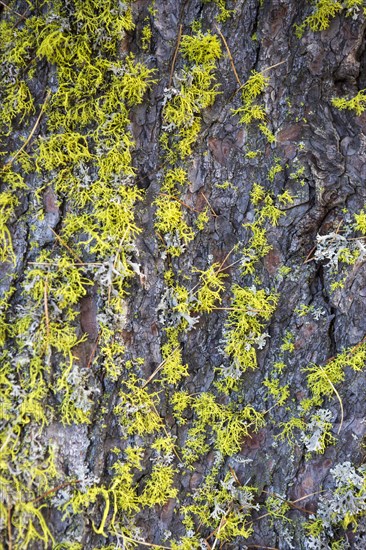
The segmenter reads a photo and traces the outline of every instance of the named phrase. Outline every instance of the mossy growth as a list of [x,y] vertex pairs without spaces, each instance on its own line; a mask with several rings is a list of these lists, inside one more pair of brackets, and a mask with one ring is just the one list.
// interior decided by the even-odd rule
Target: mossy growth
[[[196,34],[182,36],[179,50],[184,61],[182,71],[173,77],[172,84],[165,92],[166,96],[164,101],[163,118],[165,130],[160,139],[164,160],[168,167],[164,174],[161,189],[161,195],[154,201],[157,207],[155,228],[165,240],[167,252],[173,256],[180,256],[184,250],[185,246],[195,237],[195,231],[188,223],[186,219],[189,210],[195,210],[181,200],[180,195],[188,183],[187,174],[181,164],[192,153],[192,149],[198,138],[201,128],[201,118],[203,110],[213,105],[218,92],[214,74],[217,62],[221,55],[221,45],[217,36],[198,30]],[[203,229],[208,216],[201,213],[197,219],[197,229]]]
[[290,395],[290,391],[289,384],[280,385],[280,379],[271,377],[273,378],[268,378],[264,380],[263,384],[268,390],[268,396],[271,396],[276,404],[279,406],[283,406],[288,399]]
[[126,435],[135,434],[141,435],[154,433],[162,428],[162,420],[156,409],[159,400],[159,396],[157,392],[150,393],[145,387],[144,380],[138,380],[136,376],[132,372],[124,383],[123,387],[119,393],[119,402],[114,411],[118,417],[122,426],[126,432]]
[[215,19],[219,22],[225,23],[232,15],[233,14],[233,10],[231,10],[227,9],[226,4],[226,0],[204,0],[205,3],[213,2],[218,7],[219,11],[218,15],[216,15]]
[[199,287],[195,294],[195,299],[196,303],[194,306],[194,311],[201,312],[205,312],[209,313],[215,309],[222,301],[222,294],[225,289],[224,280],[228,275],[224,271],[223,266],[217,263],[213,263],[207,270],[200,270],[196,268],[193,269],[193,273],[200,273]]
[[182,456],[187,466],[189,467],[210,449],[209,439],[210,433],[214,448],[220,453],[220,456],[232,456],[239,452],[244,438],[258,431],[264,424],[264,417],[262,413],[250,406],[221,405],[213,393],[208,392],[204,392],[194,399],[190,400],[191,406],[194,411],[196,416],[192,426],[188,431],[186,440],[182,452]]
[[263,330],[265,327],[265,322],[269,320],[276,308],[278,297],[275,293],[267,293],[264,289],[258,290],[254,287],[241,287],[238,285],[234,285],[233,289],[233,296],[226,326],[226,340],[225,351],[231,358],[235,365],[243,372],[249,369],[255,369],[257,365],[256,349],[263,346],[265,341],[266,336]]
[[285,439],[293,445],[299,439],[294,434],[300,431],[300,439],[309,453],[324,453],[327,447],[336,443],[336,438],[334,433],[333,414],[327,409],[323,408],[326,400],[335,399],[339,406],[339,426],[337,436],[343,427],[343,419],[344,415],[342,399],[337,389],[345,379],[347,366],[357,372],[364,369],[366,354],[366,345],[362,340],[359,344],[340,353],[323,366],[319,365],[310,365],[304,369],[307,374],[307,380],[310,396],[300,402],[301,416],[292,416],[288,421],[281,424],[282,430],[278,437]]
[[263,106],[255,103],[257,99],[264,91],[268,85],[269,81],[269,77],[260,72],[252,71],[251,75],[243,86],[241,94],[243,104],[239,109],[232,111],[240,116],[240,122],[244,124],[248,124],[254,121],[263,121],[267,117]]
[[306,368],[308,386],[311,392],[313,402],[317,405],[321,405],[326,397],[334,396],[336,386],[345,380],[345,368],[349,367],[356,372],[364,369],[366,357],[366,344],[362,341],[357,346],[345,350],[330,361],[325,366],[312,365]]
[[303,21],[301,25],[295,25],[297,38],[301,38],[307,28],[314,32],[324,31],[328,28],[331,22],[342,10],[346,10],[346,15],[349,16],[357,17],[358,13],[362,10],[365,15],[366,9],[363,0],[345,0],[344,2],[340,2],[337,0],[313,0],[314,7],[312,13]]
[[254,183],[252,189],[250,196],[255,212],[255,220],[251,223],[244,224],[244,227],[248,228],[252,234],[246,246],[242,252],[242,257],[241,264],[244,275],[254,273],[258,262],[262,258],[272,249],[267,238],[267,228],[269,223],[273,226],[277,225],[282,216],[285,216],[285,212],[279,207],[287,206],[292,203],[294,199],[287,190],[277,197],[277,206],[271,193],[266,191],[264,187],[258,183]]
[[168,464],[158,463],[153,466],[151,473],[145,484],[142,493],[138,494],[138,485],[135,480],[134,475],[142,470],[142,462],[144,451],[142,447],[130,447],[125,448],[125,461],[117,460],[113,466],[114,475],[109,486],[100,484],[92,485],[84,490],[77,490],[64,507],[65,516],[82,513],[89,509],[92,509],[101,502],[103,506],[102,518],[98,526],[93,520],[93,530],[97,534],[107,538],[107,532],[125,537],[133,542],[130,529],[126,526],[126,517],[131,519],[134,515],[145,507],[152,508],[157,505],[164,505],[171,498],[176,498],[177,490],[174,486],[174,468]]
[[176,384],[181,381],[183,377],[189,376],[188,365],[182,363],[182,356],[181,347],[179,341],[179,329],[176,327],[166,327],[167,342],[162,347],[162,356],[163,358],[161,374],[161,380],[163,384]]
[[296,27],[296,33],[299,38],[302,36],[307,26],[313,32],[325,30],[329,27],[330,22],[343,8],[342,4],[336,0],[316,0],[314,7],[313,13],[306,18],[301,25]]
[[239,115],[239,122],[248,125],[254,122],[257,122],[258,127],[269,143],[275,143],[276,139],[275,136],[268,126],[266,112],[264,106],[258,102],[259,97],[264,93],[269,83],[269,77],[264,74],[264,71],[260,72],[252,70],[247,82],[241,87],[241,95],[242,105],[238,108],[232,110],[233,114]]
[[178,87],[167,91],[167,100],[163,113],[163,119],[168,132],[171,136],[169,145],[165,144],[164,149],[171,149],[170,158],[185,159],[192,151],[192,147],[198,137],[201,126],[201,111],[213,104],[218,93],[214,75],[217,60],[221,57],[221,46],[217,36],[199,31],[195,36],[184,35],[181,40],[180,52],[187,63],[183,66],[182,73],[176,79]]
[[362,209],[359,213],[354,215],[355,222],[354,226],[355,230],[359,231],[363,234],[361,235],[366,235],[366,213],[364,209]]
[[354,112],[359,117],[366,109],[366,90],[360,90],[355,96],[349,99],[341,98],[332,98],[332,105],[338,109],[343,110],[350,110]]
[[12,244],[12,238],[9,230],[7,224],[11,219],[14,214],[14,208],[18,203],[18,199],[14,195],[9,192],[2,192],[0,195],[0,261],[4,262],[8,261],[15,262],[15,257]]
[[149,51],[152,37],[152,32],[151,25],[149,17],[146,17],[144,21],[144,25],[141,32],[141,38],[142,50],[146,52]]
[[192,496],[193,504],[184,505],[182,509],[185,517],[183,521],[188,531],[193,531],[199,524],[209,529],[208,532],[212,533],[209,537],[222,543],[231,540],[236,537],[242,537],[246,539],[252,534],[253,530],[252,522],[250,521],[251,511],[259,509],[255,502],[256,488],[241,486],[233,476],[232,472],[227,472],[224,479],[218,480],[219,465],[215,465],[206,477],[204,481]]

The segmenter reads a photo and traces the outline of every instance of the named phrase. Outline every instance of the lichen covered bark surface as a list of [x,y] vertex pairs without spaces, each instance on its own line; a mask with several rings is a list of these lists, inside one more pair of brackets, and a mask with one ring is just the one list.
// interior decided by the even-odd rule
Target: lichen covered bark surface
[[366,546],[365,396],[366,322],[364,314],[366,290],[365,153],[366,149],[365,2],[361,0],[299,2],[275,0],[153,1],[46,0],[36,2],[12,1],[0,3],[1,80],[0,295],[1,472],[0,548],[17,549],[207,548],[362,549]]

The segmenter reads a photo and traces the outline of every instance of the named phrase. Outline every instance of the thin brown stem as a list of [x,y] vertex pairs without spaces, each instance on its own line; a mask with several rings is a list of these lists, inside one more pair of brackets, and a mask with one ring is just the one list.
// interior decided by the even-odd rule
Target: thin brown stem
[[[281,65],[287,61],[285,60],[266,68],[259,72],[264,73],[276,67]],[[231,101],[235,95],[244,87],[246,83],[244,83],[233,93],[230,99]]]
[[12,550],[12,536],[11,519],[11,515],[12,511],[11,507],[8,508],[7,521],[8,540],[8,550]]
[[242,261],[242,259],[240,259],[236,260],[236,261],[232,263],[227,266],[223,267],[220,271],[223,271],[228,269],[236,265]]
[[218,536],[221,530],[224,526],[227,521],[226,518],[228,514],[229,514],[231,510],[229,505],[228,509],[225,513],[221,518],[219,526],[213,530],[205,540],[207,541],[213,536],[215,536],[215,540],[211,548],[214,549],[216,545],[218,538]]
[[81,480],[73,480],[75,481],[66,482],[44,493],[38,497],[30,501],[29,502],[33,503],[38,502],[41,500],[63,488],[64,488],[73,484],[77,484],[81,482]]
[[82,263],[82,261],[79,257],[67,244],[50,226],[48,227],[55,236],[56,238],[69,252],[78,262]]
[[339,428],[337,434],[339,435],[340,432],[343,426],[344,416],[344,410],[342,401],[338,391],[337,390],[325,371],[320,365],[319,367],[324,376],[334,392],[338,400],[340,405],[341,415],[341,420]]
[[[23,13],[24,14],[19,14],[19,18],[17,22],[15,23],[13,28],[15,29],[20,23],[22,21],[27,19],[26,16],[26,15],[29,11],[29,6],[28,9],[27,7]],[[27,70],[31,63],[33,62],[34,58],[28,63]]]
[[22,18],[24,18],[24,15],[21,14],[12,8],[2,0],[0,0],[0,4],[4,6],[5,8],[14,13],[18,16]]
[[124,540],[132,542],[137,543],[140,545],[152,548],[163,549],[172,550],[170,549],[172,548],[161,545],[158,545],[151,543],[144,542],[140,540],[134,539],[125,535],[122,535],[123,540]]
[[[122,236],[114,259],[113,266],[113,270],[116,270],[117,264],[117,259],[122,249],[122,246],[127,233],[127,228]],[[108,287],[108,305],[110,304],[111,294],[113,285],[112,278],[111,276],[111,280],[110,283]],[[112,275],[113,277],[113,272]]]
[[[159,413],[156,408],[154,403],[152,403],[152,408],[157,416],[159,417],[162,422],[162,428],[164,432],[168,439],[170,436],[170,435],[166,428],[164,423]],[[175,445],[173,448],[173,451],[175,455],[181,463],[182,460],[177,451],[176,450]]]
[[287,61],[285,60],[282,61],[277,63],[264,69],[261,71],[262,73],[266,72],[283,64]]
[[230,470],[232,476],[237,484],[241,487],[242,485],[237,476],[235,471],[234,470],[231,466],[229,466],[229,470]]
[[[244,308],[226,307],[216,307],[212,308],[215,310],[234,311],[242,311],[248,313],[248,310]],[[263,310],[251,309],[250,308],[250,313],[259,313],[263,312]]]
[[338,224],[336,231],[336,234],[338,234],[340,230],[341,226],[343,223],[343,219],[341,219]]
[[184,202],[178,198],[172,195],[164,193],[160,193],[160,195],[165,196],[174,200],[175,200],[181,204],[188,209],[195,212],[200,213],[200,211],[192,207],[191,207]]
[[304,262],[305,265],[307,263],[314,260],[314,257],[311,257],[313,253],[314,253],[317,247],[315,245],[310,251],[307,256]]
[[39,124],[45,109],[47,103],[50,97],[51,93],[50,89],[47,94],[44,102],[42,106],[38,117],[28,137],[22,146],[9,161],[5,164],[4,168],[10,168],[13,163],[15,160],[19,155],[27,146],[31,140]]
[[[34,262],[30,261],[28,262],[30,265],[49,266],[57,266],[60,264],[57,262]],[[72,265],[79,266],[97,266],[99,267],[105,265],[102,263],[97,263],[89,262],[91,263],[83,262],[74,262],[74,264]]]
[[95,342],[91,353],[86,367],[88,369],[90,368],[93,362],[97,348],[98,348],[99,341],[101,334],[101,332],[98,333],[98,334]]
[[227,254],[224,259],[221,263],[218,270],[218,273],[222,271],[227,269],[227,267],[223,267],[225,263],[230,256],[233,252],[235,248],[235,245]]
[[179,346],[173,349],[173,350],[169,355],[169,356],[164,359],[158,366],[150,376],[144,383],[141,387],[142,387],[142,389],[146,387],[153,379],[164,366],[166,362],[179,348]]
[[181,39],[183,26],[182,27],[182,23],[179,28],[179,31],[176,46],[174,53],[170,74],[169,83],[169,88],[171,88],[174,71],[176,60],[178,53],[180,43]]
[[46,276],[44,283],[44,305],[45,319],[46,329],[47,347],[49,346],[50,338],[50,323],[49,319],[48,300],[48,277]]
[[204,193],[201,190],[201,194],[208,205],[214,217],[218,217],[218,215],[214,210]]
[[221,518],[220,523],[215,534],[215,539],[213,544],[211,548],[214,550],[218,541],[218,538],[221,530],[227,522],[226,516],[230,513],[230,505],[228,509],[226,512]]
[[264,490],[261,492],[271,496],[275,496],[277,498],[281,500],[290,506],[290,507],[307,514],[312,514],[313,512],[300,507],[296,505],[294,501],[289,501],[291,500],[286,499],[275,493]]
[[247,545],[247,548],[257,548],[261,550],[280,550],[276,547],[269,547],[261,545]]
[[322,490],[313,492],[297,499],[291,502],[296,503],[316,495],[325,492],[325,489]]
[[227,51],[231,66],[236,79],[241,88],[242,84],[239,77],[235,67],[234,60],[226,40],[221,31],[218,27],[219,26],[215,25],[216,29],[220,36],[222,40]]

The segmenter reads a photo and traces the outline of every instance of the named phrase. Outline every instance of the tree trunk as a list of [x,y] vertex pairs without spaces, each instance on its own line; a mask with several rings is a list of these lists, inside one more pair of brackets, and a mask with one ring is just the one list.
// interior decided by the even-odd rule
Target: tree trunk
[[361,1],[228,0],[182,0],[119,2],[105,0],[1,1],[2,133],[0,216],[0,319],[2,412],[1,453],[1,549],[169,548],[174,549],[333,549],[366,547],[366,481],[364,468],[366,323],[365,214],[366,142],[365,3]]

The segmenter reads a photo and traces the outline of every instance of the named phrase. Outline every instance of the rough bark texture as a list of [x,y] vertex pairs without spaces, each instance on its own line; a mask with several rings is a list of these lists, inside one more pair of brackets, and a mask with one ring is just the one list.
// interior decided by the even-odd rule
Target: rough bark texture
[[[362,234],[354,223],[365,202],[366,113],[338,109],[331,101],[334,97],[352,98],[366,86],[365,21],[361,6],[337,11],[326,29],[315,33],[306,26],[300,38],[294,31],[317,8],[311,2],[288,0],[238,0],[226,6],[233,11],[225,22],[215,20],[220,8],[215,2],[165,0],[154,4],[141,0],[131,3],[134,28],[123,32],[116,59],[123,60],[132,51],[136,61],[156,70],[140,104],[127,104],[133,141],[132,158],[135,176],[120,173],[118,186],[135,184],[143,196],[135,203],[135,222],[140,231],[126,249],[127,264],[134,272],[124,283],[127,292],[118,311],[109,306],[114,282],[102,283],[109,264],[116,268],[116,258],[126,244],[112,241],[110,258],[80,244],[86,234],[64,234],[64,220],[75,208],[68,193],[53,184],[60,168],[31,167],[29,173],[14,159],[11,169],[23,176],[28,188],[12,190],[19,200],[9,218],[3,213],[17,260],[3,256],[0,266],[4,333],[3,365],[12,364],[2,383],[14,407],[6,406],[2,444],[8,450],[1,466],[4,485],[2,548],[103,548],[145,548],[148,543],[170,548],[280,548],[366,548],[366,526],[362,518],[366,505],[362,466],[364,459],[365,414],[363,354],[355,368],[352,358],[364,349],[366,280]],[[194,65],[179,49],[183,36],[198,34],[192,22],[200,21],[202,34],[210,31],[221,45],[211,86],[219,85],[213,105],[195,112],[202,125],[189,155],[168,162],[160,141],[164,128],[164,110],[171,97],[168,90],[189,86],[189,71]],[[62,278],[52,288],[52,267],[39,266],[43,283],[37,300],[33,292],[36,282],[25,278],[36,262],[52,265],[65,252],[73,262],[104,264],[102,269],[77,267],[88,281],[74,306],[77,316],[69,321],[76,336],[85,340],[71,346],[74,378],[67,381],[89,401],[85,421],[62,417],[63,389],[55,387],[66,357],[48,340],[53,320],[67,313],[56,292]],[[264,337],[255,344],[258,365],[243,365],[235,387],[225,393],[213,385],[236,360],[225,351],[229,334],[228,317],[237,306],[233,300],[234,284],[278,295],[273,313],[262,319]],[[47,120],[59,82],[57,63],[41,55],[39,41],[29,50],[37,71],[30,79],[27,66],[19,68],[35,100],[35,111],[12,120],[12,132],[4,139],[4,176],[14,155],[34,129],[26,149],[37,160],[40,138],[53,136]],[[230,425],[230,416],[213,415],[206,424],[203,453],[189,465],[181,457],[197,415],[200,394],[211,394],[221,409],[239,415],[247,406],[264,415],[261,422],[241,420],[240,442],[225,454],[216,440]],[[169,238],[156,228],[156,203],[168,167],[184,167],[189,183],[170,191],[196,235],[176,256],[169,254]],[[259,217],[266,198],[254,204],[252,190],[257,182],[281,213],[276,225],[263,218],[270,250],[259,257],[252,274],[242,270],[242,259],[252,234],[250,227]],[[32,353],[13,329],[24,313],[35,318],[23,328],[30,342],[39,342],[41,328],[45,344],[34,344],[44,365],[45,394],[37,397],[46,417],[21,407],[31,391],[26,373]],[[232,63],[243,85],[255,70],[270,78],[266,86],[252,102],[265,107],[265,123],[277,140],[269,142],[256,121],[242,125],[232,110],[241,108],[242,96]],[[121,415],[129,413],[132,422],[137,409],[120,395],[135,391],[124,384],[133,375],[149,394],[158,392],[153,405],[146,405],[149,416],[158,414],[163,424],[146,433],[121,425]],[[129,510],[116,502],[112,487],[117,475],[114,463],[127,464],[126,447],[143,447],[140,467],[130,467],[136,508]],[[211,312],[198,307],[192,297],[202,283],[193,268],[206,271],[214,262],[228,276]],[[188,364],[188,374],[173,384],[161,382],[164,363],[178,348],[162,354],[168,327],[176,328],[183,365]],[[13,2],[10,9],[0,6],[2,19],[22,30],[28,17],[48,17],[61,8],[51,2],[30,8],[23,2]],[[171,464],[175,470],[172,484],[160,501],[146,495],[152,468]],[[101,322],[126,349],[110,352],[119,373],[110,377],[105,367],[108,344]],[[58,477],[25,474],[37,464],[43,470],[53,444]],[[183,526],[184,507],[207,499],[206,520],[192,512],[193,525]],[[192,396],[180,419],[174,412],[172,397],[179,390]],[[344,377],[332,379],[325,366],[347,349],[341,368]],[[313,391],[305,368],[314,367],[327,390]],[[289,397],[282,399],[262,383],[269,379],[289,388]],[[175,452],[151,448],[157,438],[175,437]],[[93,158],[82,159],[89,175],[85,185],[98,177]],[[293,417],[300,419],[290,438],[277,437]],[[303,528],[311,513],[322,520],[318,532]],[[192,292],[180,311],[176,284]],[[202,231],[195,227],[196,216],[207,208],[208,220]],[[43,117],[35,124],[49,88],[52,93]],[[151,41],[143,48],[142,35],[146,25],[152,29]],[[74,2],[66,2],[63,24],[74,9]],[[334,468],[346,464],[337,487]],[[93,129],[93,121],[76,131],[83,135]],[[2,233],[3,249],[11,247],[9,235]],[[75,495],[91,494],[95,494],[78,505]],[[3,63],[7,86],[12,65]],[[206,498],[198,496],[212,475]],[[227,527],[228,517],[238,522],[236,531]],[[33,502],[34,509],[23,512],[21,503]],[[28,537],[31,521],[40,536]],[[287,190],[294,200],[277,200]],[[42,515],[53,537],[46,536]],[[302,400],[313,398],[307,411]],[[22,488],[16,487],[15,477],[21,478]],[[324,508],[330,502],[334,516]],[[168,269],[173,273],[169,288]]]

